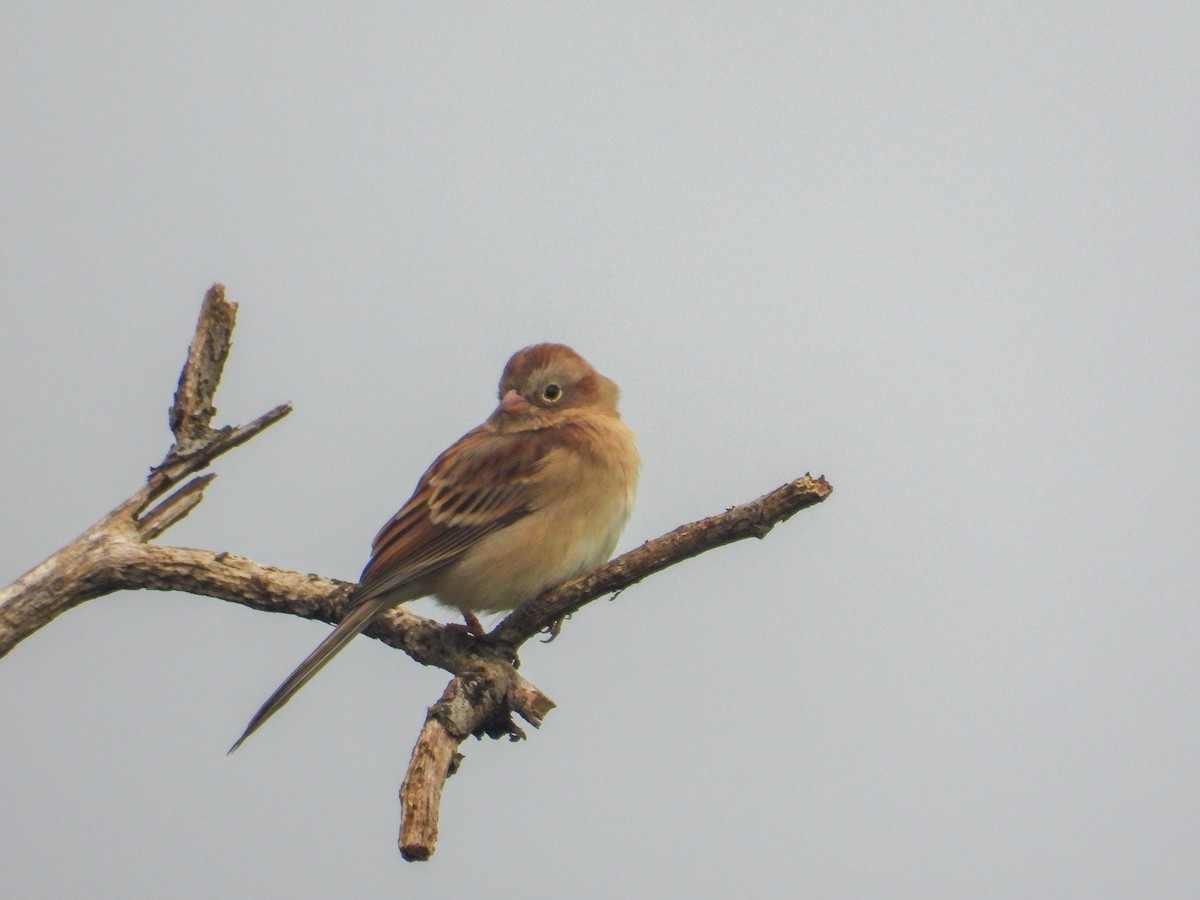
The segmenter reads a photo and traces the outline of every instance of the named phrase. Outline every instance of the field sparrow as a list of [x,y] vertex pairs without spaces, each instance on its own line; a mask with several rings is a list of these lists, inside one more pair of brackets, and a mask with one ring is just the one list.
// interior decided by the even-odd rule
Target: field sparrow
[[427,595],[462,612],[472,633],[483,634],[475,614],[513,610],[546,590],[608,560],[631,512],[640,461],[631,431],[617,415],[618,387],[565,345],[547,343],[526,347],[510,358],[499,381],[499,405],[483,424],[464,435],[435,460],[419,481],[413,495],[374,538],[371,554],[346,616],[261,707],[230,751],[235,750],[375,617],[393,605]]

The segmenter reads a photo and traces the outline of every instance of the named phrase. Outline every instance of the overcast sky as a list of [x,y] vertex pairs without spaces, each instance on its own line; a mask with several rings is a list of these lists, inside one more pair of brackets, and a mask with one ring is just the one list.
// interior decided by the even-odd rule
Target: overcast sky
[[827,475],[836,492],[769,535],[686,562],[576,616],[555,644],[527,647],[522,671],[560,705],[524,744],[472,742],[445,794],[439,850],[428,864],[404,864],[397,853],[398,788],[421,720],[447,676],[361,638],[233,757],[224,752],[265,697],[327,631],[328,626],[180,594],[128,593],[93,601],[61,617],[0,660],[0,862],[4,895],[23,898],[435,896],[1193,897],[1200,893],[1200,481],[1195,463],[1200,392],[1200,7],[1196,3],[855,5],[832,13],[802,4],[534,4],[149,5],[5,3],[0,61],[0,409],[3,413],[0,584],[20,576],[130,494],[169,445],[166,413],[204,291],[216,280],[242,305],[217,420],[239,424],[288,399],[295,414],[220,462],[204,503],[160,540],[349,580],[360,572],[372,538],[438,451],[489,414],[506,357],[536,340],[568,342],[618,383],[645,462],[639,500],[620,549],[761,494],[807,471]]

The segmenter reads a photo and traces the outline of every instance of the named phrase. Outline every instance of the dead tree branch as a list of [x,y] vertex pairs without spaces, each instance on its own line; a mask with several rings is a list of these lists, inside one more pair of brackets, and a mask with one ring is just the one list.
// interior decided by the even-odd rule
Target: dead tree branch
[[[212,428],[213,401],[230,348],[237,308],[218,283],[207,292],[169,415],[174,441],[162,463],[152,468],[144,485],[80,536],[0,592],[0,656],[65,611],[89,599],[122,590],[173,590],[214,597],[269,612],[282,612],[332,623],[342,619],[352,584],[271,567],[233,555],[150,543],[200,504],[215,474],[199,474],[220,456],[258,434],[291,412],[290,404],[281,404],[244,426]],[[825,479],[806,475],[748,503],[680,527],[554,589],[509,615],[484,640],[448,630],[438,623],[398,607],[378,618],[365,633],[409,654],[418,663],[440,667],[454,675],[438,703],[430,707],[401,788],[402,826],[399,843],[405,860],[427,860],[436,847],[441,791],[461,759],[457,746],[470,735],[522,739],[513,712],[537,728],[555,703],[516,671],[516,653],[527,640],[543,631],[555,635],[563,619],[598,597],[616,593],[669,566],[713,548],[748,537],[764,537],[774,525],[825,499],[832,489]]]

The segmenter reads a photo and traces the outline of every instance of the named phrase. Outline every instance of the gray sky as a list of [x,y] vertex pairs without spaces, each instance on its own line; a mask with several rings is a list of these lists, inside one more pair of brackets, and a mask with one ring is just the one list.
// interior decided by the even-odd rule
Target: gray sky
[[1195,896],[1200,890],[1200,566],[1197,562],[1200,245],[1200,7],[1195,4],[937,4],[911,8],[611,4],[303,7],[77,5],[74,10],[18,1],[0,12],[0,152],[2,503],[11,527],[0,549],[0,581],[15,579],[132,492],[167,447],[166,411],[204,289],[220,279],[242,310],[219,402],[221,422],[243,422],[285,399],[297,412],[220,463],[204,504],[163,539],[344,579],[357,577],[372,538],[435,454],[491,411],[497,374],[511,351],[537,340],[567,341],[618,382],[645,461],[640,496],[621,548],[758,495],[808,470],[829,476],[835,495],[769,535],[685,563],[575,617],[556,644],[527,648],[523,671],[560,704],[525,744],[472,743],[445,796],[439,851],[428,865],[404,865],[395,848],[399,785],[421,718],[446,679],[367,639],[359,640],[233,757],[224,754],[253,710],[328,628],[187,595],[123,594],[71,611],[0,660],[0,866],[9,897],[648,896]]

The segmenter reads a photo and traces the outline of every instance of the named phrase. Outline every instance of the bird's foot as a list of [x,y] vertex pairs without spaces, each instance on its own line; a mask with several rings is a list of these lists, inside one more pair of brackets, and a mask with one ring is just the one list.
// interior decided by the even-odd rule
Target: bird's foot
[[549,643],[556,639],[561,632],[565,620],[571,616],[569,614],[555,620],[542,632],[549,635],[541,642],[545,643]]
[[446,631],[454,634],[469,635],[498,653],[515,668],[520,668],[520,660],[514,648],[493,638],[491,634],[487,632],[476,616],[467,611],[463,611],[464,623],[447,623],[444,627]]

